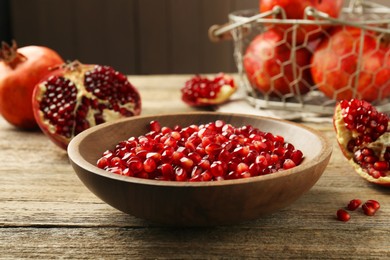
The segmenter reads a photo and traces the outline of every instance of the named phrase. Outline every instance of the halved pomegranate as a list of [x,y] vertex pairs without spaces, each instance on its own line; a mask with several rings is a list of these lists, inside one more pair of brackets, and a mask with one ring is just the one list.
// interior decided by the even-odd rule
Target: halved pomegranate
[[181,89],[182,95],[182,100],[186,103],[191,106],[205,106],[221,104],[227,101],[230,97],[237,89],[236,85],[233,78],[223,73],[218,73],[214,78],[210,79],[206,77],[199,75],[194,76],[190,80],[186,81],[185,86]]
[[126,76],[108,66],[96,65],[87,65],[76,61],[57,68],[52,74],[47,77],[35,87],[33,95],[33,105],[34,115],[39,126],[46,135],[55,143],[62,148],[66,149],[68,144],[73,137],[84,130],[95,125],[105,122],[119,119],[119,118],[139,115],[141,111],[141,99],[138,91],[128,80]]
[[358,174],[367,180],[374,183],[386,186],[390,186],[390,139],[389,116],[383,113],[378,112],[369,102],[355,99],[343,100],[338,103],[335,109],[333,120],[337,138],[339,144],[343,153]]

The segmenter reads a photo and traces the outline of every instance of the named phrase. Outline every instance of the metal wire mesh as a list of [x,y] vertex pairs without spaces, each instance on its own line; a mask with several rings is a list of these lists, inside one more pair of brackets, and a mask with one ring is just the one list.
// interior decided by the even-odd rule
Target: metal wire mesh
[[[390,44],[385,48],[379,47],[386,41],[390,42],[390,8],[378,4],[366,3],[362,1],[355,1],[348,7],[343,9],[341,16],[337,19],[331,18],[326,15],[311,8],[306,9],[307,18],[300,20],[285,19],[284,12],[280,7],[276,8],[271,12],[259,14],[258,10],[241,10],[234,12],[229,15],[230,24],[214,32],[219,35],[229,30],[232,35],[234,43],[234,56],[240,77],[241,84],[246,90],[248,102],[258,108],[265,108],[282,109],[296,111],[307,111],[324,114],[332,114],[336,101],[349,95],[354,98],[364,98],[370,96],[365,91],[369,88],[371,102],[381,111],[390,111]],[[251,42],[256,40],[259,35],[271,30],[279,28],[283,26],[283,34],[277,45],[284,48],[287,54],[280,58],[280,54],[273,68],[266,71],[262,68],[258,67],[256,72],[249,72],[245,64],[251,58],[247,52]],[[333,66],[322,67],[322,80],[313,80],[312,66],[311,59],[316,47],[324,41],[329,41],[328,48],[332,48],[331,36],[336,27],[345,34],[351,34],[350,29],[359,29],[361,33],[357,40],[352,43],[351,50],[337,57],[329,57]],[[379,55],[384,57],[379,67],[371,72],[369,65],[364,65],[365,41],[372,41],[374,38],[376,44],[371,50],[371,56]],[[356,59],[355,66],[348,69],[350,73],[344,72],[343,62],[347,59]],[[268,52],[266,59],[275,59],[276,53]],[[267,87],[259,87],[259,79],[266,82]],[[331,78],[335,82],[330,82]]]

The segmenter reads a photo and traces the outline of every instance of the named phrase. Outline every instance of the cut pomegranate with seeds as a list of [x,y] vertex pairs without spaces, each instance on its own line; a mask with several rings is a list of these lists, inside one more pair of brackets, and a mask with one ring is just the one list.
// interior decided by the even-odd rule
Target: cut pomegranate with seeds
[[343,209],[339,209],[336,213],[337,218],[338,220],[346,222],[350,220],[350,215],[347,211]]
[[390,186],[390,140],[389,117],[387,114],[379,112],[368,102],[362,100],[352,99],[340,101],[336,106],[333,119],[337,140],[344,155],[359,175],[371,182],[386,186]]
[[233,78],[223,73],[219,73],[212,79],[203,76],[197,75],[186,81],[185,86],[181,89],[182,95],[182,100],[186,103],[191,106],[205,106],[221,104],[227,101],[230,97],[237,89],[236,85]]
[[[124,117],[139,115],[141,111],[141,99],[138,91],[128,80],[126,76],[108,66],[94,65],[87,65],[77,62],[73,62],[57,68],[46,78],[35,87],[33,95],[33,108],[35,119],[42,130],[56,144],[65,149],[70,141],[74,136],[88,128],[101,123],[115,120]],[[159,128],[156,124],[153,128]]]
[[[300,164],[303,159],[303,153],[281,137],[260,130],[251,126],[235,127],[220,120],[205,124],[199,125],[191,125],[186,127],[178,126],[171,128],[167,126],[161,126],[159,122],[153,121],[149,123],[150,131],[138,137],[131,137],[127,140],[119,142],[114,149],[105,151],[100,159],[96,162],[97,167],[117,174],[135,177],[171,181],[188,181],[192,182],[207,181],[217,181],[244,178],[274,173],[290,169]],[[262,145],[257,145],[259,141]]]

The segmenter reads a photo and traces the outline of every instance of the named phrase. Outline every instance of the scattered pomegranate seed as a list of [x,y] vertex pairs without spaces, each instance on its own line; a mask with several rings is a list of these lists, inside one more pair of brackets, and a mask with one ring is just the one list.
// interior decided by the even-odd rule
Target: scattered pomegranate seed
[[[359,199],[354,199],[349,202],[349,203],[346,208],[347,209],[351,211],[353,211],[357,209],[361,205],[362,210],[364,214],[368,216],[372,216],[375,215],[378,210],[379,210],[380,206],[379,202],[375,200],[367,200],[362,206],[362,201]],[[337,212],[337,219],[343,221],[347,221],[351,218],[350,217],[349,213],[343,209],[339,209]]]
[[346,222],[350,220],[350,215],[347,211],[343,209],[339,209],[336,214],[338,220]]
[[370,206],[371,206],[376,210],[378,210],[380,207],[380,205],[378,201],[374,200],[367,200],[365,204],[370,204]]
[[170,128],[166,126],[161,126],[159,122],[153,121],[149,122],[150,132],[138,137],[131,137],[127,140],[119,142],[113,150],[106,150],[97,162],[97,167],[118,174],[135,177],[160,180],[191,181],[218,181],[228,179],[245,178],[274,173],[295,167],[303,161],[303,153],[291,144],[286,142],[283,137],[264,132],[249,125],[237,128],[220,120],[208,124],[192,125],[187,127],[177,126]]
[[362,209],[365,215],[370,216],[372,216],[376,214],[377,210],[379,210],[380,206],[380,205],[377,201],[373,200],[368,200],[362,205]]
[[351,200],[347,206],[347,209],[352,211],[356,210],[361,204],[363,202],[359,199],[354,199],[352,200]]

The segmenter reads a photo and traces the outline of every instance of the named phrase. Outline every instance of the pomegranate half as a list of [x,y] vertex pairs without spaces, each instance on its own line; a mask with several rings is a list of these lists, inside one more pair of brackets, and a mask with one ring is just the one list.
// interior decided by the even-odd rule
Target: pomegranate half
[[335,109],[333,121],[336,133],[337,140],[344,155],[359,175],[370,182],[386,186],[390,186],[390,139],[389,116],[383,113],[378,112],[369,102],[355,99],[343,100],[338,103]]
[[96,65],[88,65],[77,62],[73,62],[59,67],[35,87],[33,94],[33,107],[34,115],[39,126],[46,135],[56,144],[62,148],[66,149],[68,144],[73,137],[86,129],[98,124],[119,119],[120,118],[138,115],[141,113],[141,98],[138,91],[128,80],[126,76],[108,66]]

